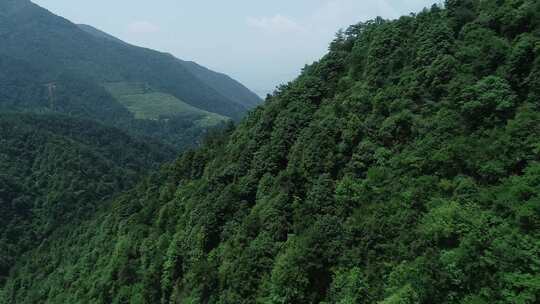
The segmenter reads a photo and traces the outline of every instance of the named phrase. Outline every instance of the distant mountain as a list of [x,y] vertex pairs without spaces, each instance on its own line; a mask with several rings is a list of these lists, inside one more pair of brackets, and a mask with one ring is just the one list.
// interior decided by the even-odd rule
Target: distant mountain
[[[192,61],[186,61],[178,59],[178,60],[186,69],[200,80],[227,98],[246,108],[250,109],[260,105],[262,101],[260,97],[242,84],[225,74],[216,72],[213,71]],[[78,27],[84,31],[98,38],[108,40],[127,45],[129,44],[109,34],[89,25],[82,24],[78,24]]]
[[256,107],[261,103],[261,98],[253,92],[248,89],[243,85],[225,74],[214,72],[192,61],[181,61],[182,64],[193,74],[202,81],[206,83],[221,94],[241,105],[249,109]]
[[[57,112],[125,125],[133,125],[130,121],[140,118],[134,109],[148,109],[155,115],[151,120],[167,120],[188,117],[196,125],[204,125],[209,121],[221,124],[229,119],[238,120],[249,110],[260,103],[261,99],[242,85],[229,77],[209,70],[193,63],[187,63],[176,58],[172,55],[130,45],[110,35],[87,25],[77,25],[38,6],[29,1],[21,0],[3,0],[0,5],[0,109],[36,112]],[[111,87],[139,88],[141,84],[146,88],[142,94],[139,90],[124,93],[121,99],[114,91],[110,91]]]

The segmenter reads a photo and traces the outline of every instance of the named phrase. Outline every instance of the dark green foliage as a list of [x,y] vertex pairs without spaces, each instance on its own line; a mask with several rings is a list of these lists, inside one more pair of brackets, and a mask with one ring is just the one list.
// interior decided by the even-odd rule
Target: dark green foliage
[[47,237],[57,228],[92,214],[102,206],[100,202],[109,198],[114,194],[133,186],[144,172],[157,168],[159,164],[171,159],[174,154],[174,149],[155,143],[146,143],[132,138],[118,130],[105,127],[89,121],[79,120],[58,116],[44,115],[0,114],[0,215],[0,282],[4,278],[17,257],[24,251],[38,246],[43,238]]
[[[0,302],[9,303],[379,303],[511,303],[532,304],[540,302],[540,140],[539,81],[540,72],[538,0],[483,1],[447,1],[446,8],[437,7],[394,21],[376,20],[354,26],[338,35],[325,58],[305,68],[297,80],[282,87],[235,128],[209,136],[202,148],[184,153],[177,161],[147,179],[89,219],[54,232],[47,240],[18,260],[0,295]],[[18,187],[1,179],[3,190]]]

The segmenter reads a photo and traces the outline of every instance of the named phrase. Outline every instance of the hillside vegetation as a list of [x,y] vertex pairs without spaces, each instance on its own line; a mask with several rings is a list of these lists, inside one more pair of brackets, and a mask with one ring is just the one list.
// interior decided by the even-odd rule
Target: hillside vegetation
[[10,113],[0,115],[0,283],[4,279],[13,264],[25,250],[39,247],[42,241],[59,228],[69,226],[78,220],[92,215],[102,207],[102,203],[116,194],[131,187],[150,171],[158,169],[160,164],[173,158],[174,150],[161,144],[136,140],[119,130],[106,127],[93,122],[51,115],[33,115]]
[[325,57],[304,69],[298,79],[281,87],[235,128],[209,137],[201,148],[185,153],[174,163],[111,202],[111,206],[94,217],[52,235],[16,262],[0,294],[0,303],[361,303],[402,304],[408,303],[531,304],[540,302],[540,2],[535,0],[447,0],[444,8],[438,6],[391,22],[379,18],[354,25],[337,35]]
[[173,119],[176,117],[190,117],[196,126],[203,128],[210,128],[228,122],[228,118],[220,115],[195,108],[171,95],[154,91],[154,90],[145,84],[141,83],[132,83],[120,82],[118,83],[109,83],[105,85],[107,91],[111,94],[133,114],[136,119],[147,120],[162,120]]

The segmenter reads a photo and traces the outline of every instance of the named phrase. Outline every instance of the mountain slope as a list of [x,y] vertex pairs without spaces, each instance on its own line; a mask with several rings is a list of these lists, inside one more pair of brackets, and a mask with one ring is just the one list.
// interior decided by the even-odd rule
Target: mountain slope
[[122,44],[128,44],[123,41],[115,37],[96,28],[89,25],[83,24],[77,24],[77,25],[80,29],[97,38],[106,39],[104,40],[109,40]]
[[[90,26],[74,24],[26,0],[5,0],[0,5],[0,110],[40,113],[61,113],[76,117],[88,118],[118,127],[138,135],[151,136],[161,139],[181,149],[195,145],[208,128],[220,127],[230,119],[237,120],[261,101],[249,90],[230,78],[202,68],[196,75],[179,60],[171,55],[130,45]],[[127,102],[141,104],[137,109],[152,109],[150,116],[126,106],[126,97],[121,99],[106,89],[110,86],[121,82],[128,87],[136,87],[141,84],[154,94],[142,98],[133,92],[135,100]],[[161,106],[164,102],[178,110],[172,115]],[[160,100],[163,95],[167,97],[165,101]]]
[[84,31],[80,27],[29,2],[27,5],[19,5],[0,20],[0,33],[3,47],[0,51],[0,55],[18,59],[40,68],[45,72],[36,76],[39,82],[54,82],[62,73],[71,72],[104,83],[122,81],[131,81],[146,82],[157,89],[175,96],[193,106],[234,118],[239,118],[247,109],[223,96],[184,68],[173,56],[147,49],[132,46],[109,39],[102,38]]
[[0,296],[4,303],[442,303],[538,303],[540,292],[538,270],[540,266],[540,90],[540,1],[477,1],[447,1],[445,9],[437,7],[392,22],[379,19],[355,25],[336,37],[327,56],[304,70],[297,80],[282,87],[234,130],[208,138],[204,147],[184,154],[179,160],[113,202],[111,208],[78,225],[51,236],[41,246],[18,260]]
[[251,109],[256,107],[261,103],[261,99],[254,93],[248,90],[245,86],[226,75],[221,73],[217,73],[197,64],[197,63],[189,61],[180,61],[190,72],[201,80],[209,85],[224,96],[246,108]]
[[[221,73],[214,72],[192,61],[188,61],[178,60],[188,71],[200,80],[223,96],[247,109],[251,109],[254,108],[262,103],[261,98],[237,81],[226,75]],[[121,40],[91,26],[80,24],[78,26],[84,31],[98,38],[114,41],[123,44],[128,44]]]
[[[11,1],[2,1],[0,10],[0,111],[40,113],[60,113],[80,118],[96,120],[122,129],[132,134],[161,140],[181,150],[196,145],[209,128],[219,128],[231,119],[240,119],[249,108],[224,96],[186,69],[179,60],[170,55],[132,46],[89,26],[76,25],[41,8],[28,1]],[[135,90],[119,96],[108,88],[119,83]],[[147,88],[148,94],[139,95],[137,91],[140,84]],[[249,93],[236,93],[250,95],[249,91],[230,79],[233,86]]]
[[26,250],[38,246],[44,238],[58,228],[90,215],[102,207],[102,202],[115,194],[130,187],[149,171],[157,169],[160,164],[171,159],[175,153],[173,149],[157,143],[135,140],[119,130],[106,127],[93,122],[52,115],[33,115],[10,113],[0,115],[0,215],[0,282],[4,278],[15,260]]

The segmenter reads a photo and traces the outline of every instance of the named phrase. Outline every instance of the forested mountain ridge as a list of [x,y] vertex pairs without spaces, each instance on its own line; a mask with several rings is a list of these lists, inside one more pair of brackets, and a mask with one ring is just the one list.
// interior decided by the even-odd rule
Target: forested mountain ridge
[[234,129],[209,137],[201,148],[183,154],[177,161],[115,200],[110,207],[84,223],[52,236],[17,262],[0,294],[1,303],[420,303],[537,303],[540,299],[540,14],[540,0],[448,0],[443,8],[438,6],[394,21],[378,19],[350,26],[331,43],[329,53],[317,63],[306,67],[296,81],[284,85]]
[[[2,0],[0,12],[0,110],[21,111],[39,113],[56,112],[78,117],[89,118],[117,126],[127,131],[155,135],[155,131],[165,129],[159,136],[178,146],[184,146],[184,141],[169,135],[169,129],[181,129],[194,138],[188,140],[191,144],[206,130],[209,120],[215,126],[220,126],[229,119],[238,120],[252,108],[260,103],[261,99],[236,81],[228,77],[216,77],[217,73],[203,68],[195,74],[192,70],[192,66],[168,54],[131,45],[89,26],[77,25],[26,0]],[[143,83],[147,89],[144,93],[133,91],[121,98],[108,89],[111,85],[121,85],[127,88],[136,86]],[[142,119],[137,115],[142,111],[157,113],[158,118]]]

